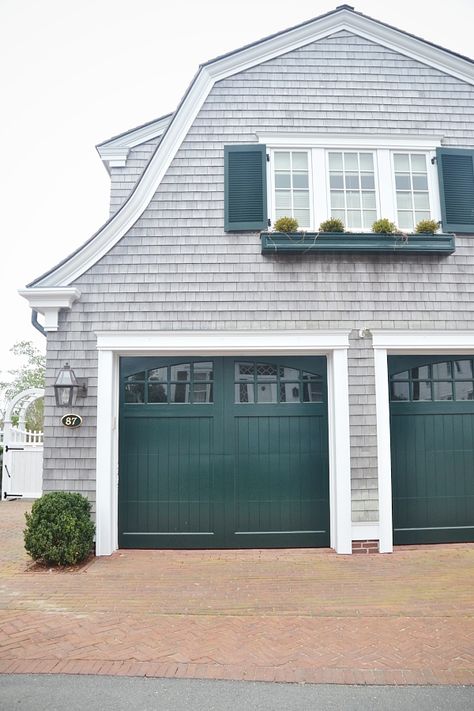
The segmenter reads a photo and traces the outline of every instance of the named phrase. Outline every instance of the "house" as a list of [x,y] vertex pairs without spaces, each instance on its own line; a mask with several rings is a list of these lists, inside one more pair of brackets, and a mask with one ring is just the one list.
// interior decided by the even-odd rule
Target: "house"
[[[380,552],[390,552],[394,543],[474,541],[474,61],[340,5],[331,12],[203,64],[175,113],[108,140],[97,148],[111,176],[111,217],[80,249],[20,292],[43,317],[48,340],[44,466],[44,490],[64,489],[84,492],[95,504],[98,555],[110,554],[119,547],[267,547],[330,546],[342,554],[376,541]],[[86,386],[73,406],[55,404],[54,383],[71,375],[65,363]],[[272,227],[279,216],[296,216],[303,233],[276,233]],[[401,235],[370,233],[375,218],[388,218],[402,229]],[[319,224],[331,216],[343,219],[347,234],[321,233]],[[412,234],[416,224],[427,217],[441,223],[438,234]],[[76,415],[81,427],[66,427],[63,415]]]

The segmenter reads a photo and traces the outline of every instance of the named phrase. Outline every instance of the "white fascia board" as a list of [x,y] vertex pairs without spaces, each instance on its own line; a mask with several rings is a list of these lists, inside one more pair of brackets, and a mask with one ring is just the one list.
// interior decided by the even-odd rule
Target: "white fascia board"
[[360,148],[381,149],[426,150],[433,150],[443,144],[443,138],[439,136],[421,136],[399,135],[345,134],[321,134],[267,133],[257,134],[258,142],[271,147],[305,147],[329,149],[334,148]]
[[96,148],[103,162],[109,167],[125,167],[130,149],[161,136],[169,125],[172,119],[172,115],[170,115],[128,132],[125,135],[117,137],[96,146]]
[[422,41],[344,9],[319,19],[215,60],[202,66],[176,113],[135,189],[119,211],[77,252],[34,284],[40,286],[66,286],[78,278],[104,256],[126,233],[135,223],[147,207],[215,82],[248,69],[342,30],[349,31],[453,75],[474,85],[474,65],[441,49],[429,45]]
[[58,331],[58,320],[59,312],[63,309],[70,309],[74,303],[80,298],[81,294],[80,290],[75,287],[62,287],[40,288],[19,289],[18,293],[27,300],[30,307],[42,314],[45,318],[44,330],[49,331]]
[[125,355],[146,355],[158,352],[168,354],[182,354],[225,355],[226,353],[235,355],[246,354],[278,355],[301,354],[321,354],[349,347],[349,330],[321,331],[298,330],[292,331],[167,331],[150,333],[138,332],[97,332],[97,350],[102,351],[111,351]]
[[372,330],[373,347],[385,350],[391,354],[401,354],[406,353],[415,354],[434,353],[438,351],[442,353],[474,351],[474,331],[400,330]]

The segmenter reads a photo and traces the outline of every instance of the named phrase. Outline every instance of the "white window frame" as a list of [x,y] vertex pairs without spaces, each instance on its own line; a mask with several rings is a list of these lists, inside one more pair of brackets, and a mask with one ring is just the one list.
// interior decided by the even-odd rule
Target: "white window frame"
[[328,152],[372,152],[374,156],[376,202],[378,218],[385,217],[397,224],[398,220],[393,155],[398,152],[425,154],[427,162],[428,185],[431,219],[441,221],[441,211],[436,160],[436,148],[442,146],[442,138],[438,136],[417,137],[411,136],[390,136],[311,134],[257,134],[258,141],[266,145],[271,160],[267,163],[267,183],[270,187],[268,198],[269,215],[273,226],[275,221],[274,178],[274,151],[308,151],[310,197],[311,231],[317,231],[319,224],[330,217],[330,200],[328,158]]

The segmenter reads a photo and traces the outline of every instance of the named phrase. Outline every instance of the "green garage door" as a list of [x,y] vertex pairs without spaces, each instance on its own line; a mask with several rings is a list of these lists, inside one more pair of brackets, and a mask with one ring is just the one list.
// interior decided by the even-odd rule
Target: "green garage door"
[[395,356],[389,358],[394,544],[474,541],[474,382],[473,359],[462,356]]
[[290,358],[145,358],[121,358],[119,498],[119,546],[126,548],[213,548],[329,546],[328,452],[326,362],[324,357]]

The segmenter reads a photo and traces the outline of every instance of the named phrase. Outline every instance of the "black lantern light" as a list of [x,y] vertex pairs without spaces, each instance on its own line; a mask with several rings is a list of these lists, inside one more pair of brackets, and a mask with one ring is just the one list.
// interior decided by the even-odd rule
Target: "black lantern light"
[[85,398],[87,394],[87,384],[86,380],[78,380],[68,362],[60,370],[56,379],[54,387],[56,400],[56,404],[60,407],[70,407],[76,404],[76,398]]

